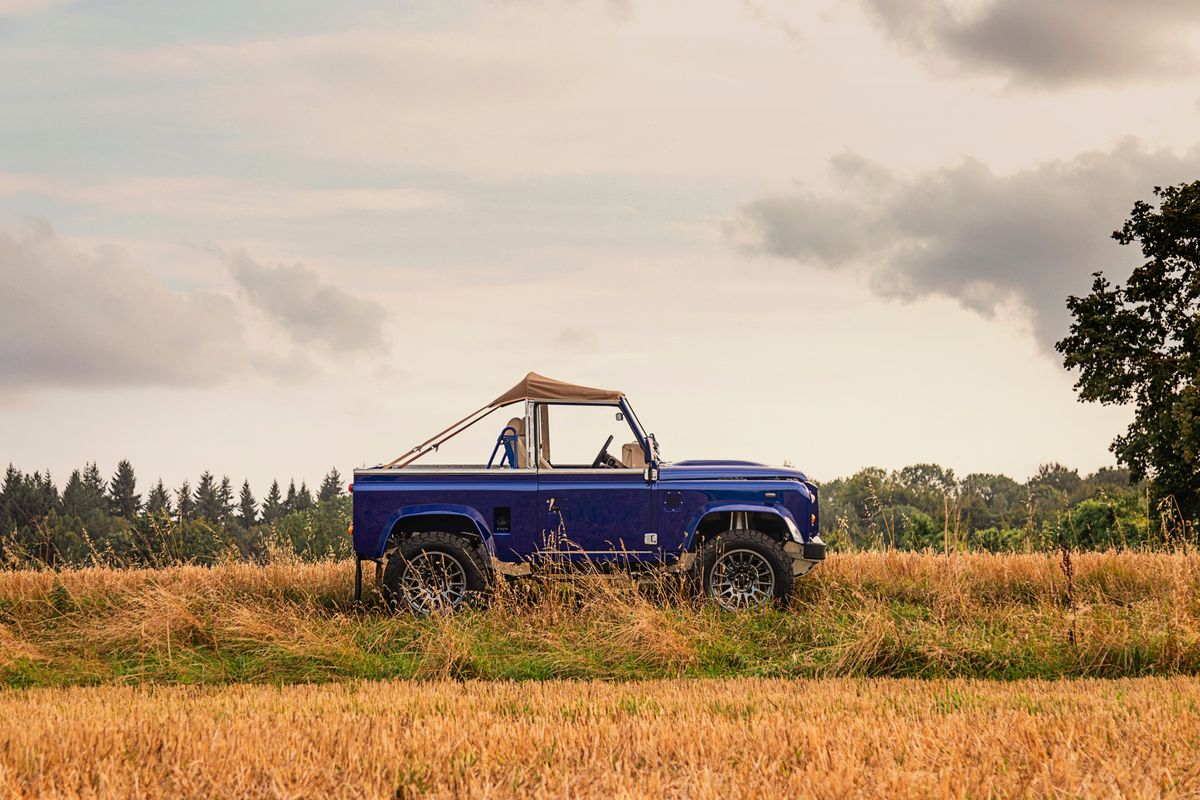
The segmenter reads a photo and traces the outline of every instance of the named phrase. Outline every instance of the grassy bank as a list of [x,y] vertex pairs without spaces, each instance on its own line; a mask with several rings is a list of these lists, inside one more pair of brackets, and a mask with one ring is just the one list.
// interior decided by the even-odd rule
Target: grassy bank
[[791,610],[729,615],[695,603],[660,603],[621,583],[516,585],[483,610],[424,620],[349,607],[353,565],[345,563],[171,568],[159,571],[0,572],[0,684],[14,687],[122,683],[312,682],[351,678],[626,679],[715,676],[816,677],[850,676],[1036,678],[1200,674],[1200,555],[1116,552],[1075,554],[1070,587],[1057,557],[1037,555],[858,553],[833,556],[800,584]]
[[1112,681],[1019,682],[735,679],[619,683],[601,682],[348,682],[335,685],[46,689],[0,693],[0,795],[7,797],[429,797],[612,798],[635,797],[745,798],[782,797],[1194,797],[1200,786],[1193,748],[1200,735],[1200,679],[1149,678]]

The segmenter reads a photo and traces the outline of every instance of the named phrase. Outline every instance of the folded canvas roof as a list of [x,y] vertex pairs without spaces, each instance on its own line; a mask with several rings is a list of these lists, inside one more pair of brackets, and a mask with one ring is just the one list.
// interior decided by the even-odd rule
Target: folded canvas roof
[[543,401],[607,402],[615,402],[620,400],[624,393],[618,391],[581,386],[560,381],[530,372],[516,385],[493,401],[489,407],[493,408],[524,400]]
[[618,391],[575,385],[543,376],[531,371],[520,382],[488,404],[384,466],[389,468],[406,466],[469,427],[498,408],[517,402],[529,400],[547,402],[559,401],[574,402],[615,403],[623,397],[623,393]]

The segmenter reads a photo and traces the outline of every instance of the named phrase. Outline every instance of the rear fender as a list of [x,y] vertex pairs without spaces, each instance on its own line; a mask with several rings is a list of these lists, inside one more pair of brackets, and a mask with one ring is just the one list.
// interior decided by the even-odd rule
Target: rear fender
[[483,516],[475,509],[467,506],[454,504],[422,504],[402,507],[390,516],[381,529],[375,552],[379,558],[386,552],[391,535],[399,523],[410,520],[417,521],[421,517],[441,516],[457,517],[463,522],[464,527],[477,532],[488,554],[492,554],[494,550],[491,532]]

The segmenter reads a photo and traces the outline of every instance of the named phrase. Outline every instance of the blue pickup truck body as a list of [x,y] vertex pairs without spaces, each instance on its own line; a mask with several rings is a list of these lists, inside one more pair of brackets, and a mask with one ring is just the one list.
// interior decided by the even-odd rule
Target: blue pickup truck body
[[[361,559],[376,560],[385,556],[393,529],[402,521],[422,518],[444,524],[447,517],[456,517],[480,539],[489,556],[503,562],[523,562],[544,553],[544,546],[561,524],[574,547],[561,552],[569,558],[596,560],[614,559],[671,563],[694,548],[701,523],[707,518],[743,512],[779,518],[774,530],[798,531],[800,545],[818,538],[818,489],[802,472],[739,461],[685,461],[660,465],[655,480],[648,480],[643,473],[566,471],[410,467],[403,470],[371,469],[354,472],[354,548]],[[546,507],[550,498],[561,499],[560,511],[550,512]],[[645,545],[646,533],[658,534],[654,547]]]
[[[624,395],[585,404],[611,406],[627,420],[641,452],[635,469],[613,459],[609,466],[588,468],[551,468],[531,456],[523,469],[511,458],[486,466],[384,466],[355,470],[353,485],[353,545],[359,559],[381,563],[404,536],[421,531],[448,531],[469,540],[494,574],[523,575],[549,559],[559,564],[582,562],[642,567],[686,567],[706,536],[737,528],[757,530],[777,540],[791,559],[793,576],[804,574],[825,556],[819,533],[818,487],[798,470],[732,460],[662,462],[655,440],[640,425]],[[544,405],[563,401],[523,397],[532,431]],[[520,445],[536,453],[536,433]]]

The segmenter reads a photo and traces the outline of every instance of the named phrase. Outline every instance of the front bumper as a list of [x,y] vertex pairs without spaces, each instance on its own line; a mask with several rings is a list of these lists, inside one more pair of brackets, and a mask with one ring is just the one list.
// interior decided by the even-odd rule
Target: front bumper
[[816,564],[825,559],[826,553],[826,546],[819,536],[814,536],[808,543],[788,542],[783,549],[792,557],[793,576],[801,576],[807,574]]

